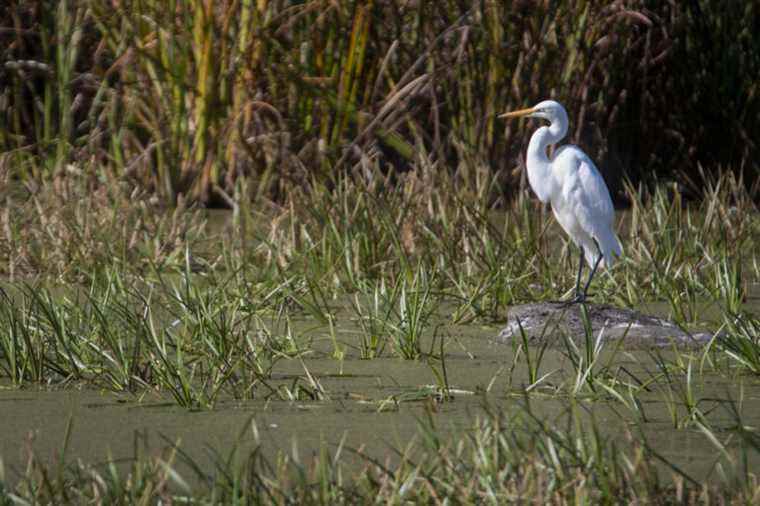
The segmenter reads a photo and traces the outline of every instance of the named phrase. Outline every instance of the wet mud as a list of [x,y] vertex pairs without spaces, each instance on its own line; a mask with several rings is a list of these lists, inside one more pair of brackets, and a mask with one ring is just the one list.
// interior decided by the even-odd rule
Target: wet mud
[[714,335],[709,332],[691,332],[683,329],[668,319],[631,309],[614,307],[610,305],[589,303],[579,304],[570,304],[559,302],[541,302],[510,307],[507,325],[497,334],[496,341],[504,343],[509,343],[516,339],[521,340],[524,336],[530,344],[541,345],[545,343],[556,346],[564,346],[569,339],[576,345],[582,346],[589,340],[618,341],[623,347],[631,349],[643,349],[669,346],[686,347],[698,347],[707,344]]

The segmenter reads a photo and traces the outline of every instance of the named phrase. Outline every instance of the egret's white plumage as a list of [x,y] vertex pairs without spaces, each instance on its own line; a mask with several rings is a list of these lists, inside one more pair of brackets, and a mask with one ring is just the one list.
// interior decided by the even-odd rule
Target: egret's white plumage
[[[547,126],[542,126],[532,135],[527,152],[526,164],[530,186],[542,202],[550,202],[556,219],[575,244],[581,249],[581,262],[579,266],[575,301],[583,301],[597,266],[610,267],[614,261],[614,257],[622,255],[622,246],[613,229],[614,209],[607,186],[593,162],[581,149],[574,145],[566,145],[557,149],[551,158],[547,153],[547,148],[565,137],[568,127],[568,118],[564,107],[556,101],[546,100],[533,107],[503,114],[504,118],[526,116],[546,119],[551,123]],[[583,257],[592,269],[583,291],[579,290]]]

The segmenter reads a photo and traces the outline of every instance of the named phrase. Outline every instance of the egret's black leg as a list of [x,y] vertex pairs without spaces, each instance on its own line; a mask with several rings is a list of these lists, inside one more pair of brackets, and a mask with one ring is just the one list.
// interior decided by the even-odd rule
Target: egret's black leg
[[589,287],[591,283],[593,277],[603,257],[603,254],[597,241],[593,239],[595,245],[596,245],[598,256],[595,262],[591,271],[588,279],[583,290],[582,298],[585,299]]
[[580,295],[580,284],[581,280],[582,270],[584,259],[584,248],[580,245],[580,253],[578,270],[576,284],[575,292],[576,298]]
[[579,245],[580,251],[578,271],[576,282],[575,293],[574,298],[564,302],[564,305],[568,305],[585,302],[585,291],[581,292],[580,286],[583,266],[585,258],[585,252],[583,247]]

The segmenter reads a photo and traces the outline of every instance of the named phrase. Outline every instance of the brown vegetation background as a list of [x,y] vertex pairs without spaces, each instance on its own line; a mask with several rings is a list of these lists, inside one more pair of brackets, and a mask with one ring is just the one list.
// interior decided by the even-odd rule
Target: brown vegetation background
[[[494,115],[551,97],[565,103],[571,118],[570,141],[578,144],[594,158],[616,194],[625,178],[636,183],[679,179],[681,191],[699,196],[704,181],[723,171],[734,171],[757,196],[760,125],[760,3],[714,0],[665,1],[516,1],[390,0],[359,1],[207,0],[11,0],[0,7],[0,167],[4,181],[24,181],[30,189],[41,182],[82,174],[97,185],[125,181],[173,203],[180,195],[212,205],[229,205],[238,198],[277,197],[292,188],[329,183],[338,175],[392,183],[402,172],[447,172],[461,184],[506,200],[522,187],[521,155],[535,124],[499,121]],[[238,191],[242,180],[247,181],[245,195]]]

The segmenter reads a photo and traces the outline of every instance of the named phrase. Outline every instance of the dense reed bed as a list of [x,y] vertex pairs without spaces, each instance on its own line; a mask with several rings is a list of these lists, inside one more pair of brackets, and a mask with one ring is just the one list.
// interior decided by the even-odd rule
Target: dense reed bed
[[[722,167],[735,173],[757,173],[760,102],[756,84],[760,82],[759,9],[755,3],[702,0],[691,2],[584,2],[325,1],[293,2],[281,0],[212,2],[205,0],[119,2],[106,0],[68,1],[10,1],[0,8],[0,113],[4,126],[0,131],[3,173],[24,181],[66,177],[72,171],[84,171],[97,185],[125,181],[172,204],[181,196],[211,204],[229,206],[239,199],[263,195],[280,197],[285,188],[329,181],[335,172],[366,178],[408,171],[428,162],[479,190],[483,171],[499,175],[498,196],[514,196],[519,188],[518,156],[527,134],[523,128],[501,125],[494,114],[552,96],[567,104],[573,122],[569,140],[580,143],[598,161],[618,195],[624,177],[636,181],[680,177],[683,190],[699,196],[703,181],[699,167]],[[234,196],[239,178],[250,180],[247,194]],[[742,180],[752,189],[755,178]]]

